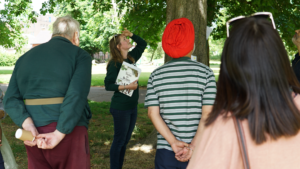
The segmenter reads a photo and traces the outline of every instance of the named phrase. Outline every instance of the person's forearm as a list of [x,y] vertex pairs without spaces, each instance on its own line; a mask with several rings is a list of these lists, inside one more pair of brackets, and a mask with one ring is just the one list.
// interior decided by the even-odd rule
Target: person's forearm
[[175,137],[170,130],[166,124],[161,117],[159,113],[159,107],[157,106],[153,107],[149,107],[148,110],[148,115],[157,131],[167,140],[169,144],[172,144],[176,139]]
[[297,46],[298,50],[298,54],[300,55],[300,46]]
[[213,106],[207,106],[207,105],[202,107],[202,116],[199,123],[197,131],[191,143],[192,147],[195,147],[201,140],[205,126],[206,119],[208,118],[209,114],[212,110]]
[[196,145],[196,144],[200,142],[205,126],[205,120],[207,120],[202,117],[200,120],[197,131],[191,143],[193,149],[195,147]]
[[129,89],[129,85],[119,85],[118,90],[124,90]]
[[135,35],[131,37],[132,40],[137,43],[137,46],[135,47],[141,48],[145,48],[147,46],[147,42],[143,39],[137,35],[133,34]]

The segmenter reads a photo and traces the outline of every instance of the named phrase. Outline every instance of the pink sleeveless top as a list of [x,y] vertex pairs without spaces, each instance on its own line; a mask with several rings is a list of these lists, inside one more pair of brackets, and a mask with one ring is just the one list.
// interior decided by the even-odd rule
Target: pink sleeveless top
[[[232,118],[224,118],[224,116],[219,116],[216,121],[205,129],[202,137],[195,150],[187,168],[188,169],[244,169],[242,160],[236,133],[234,123]],[[300,169],[300,131],[296,136],[290,137],[282,137],[276,140],[269,139],[262,144],[258,145],[251,138],[247,120],[243,120],[242,123],[244,130],[251,169]],[[300,95],[298,94],[294,99],[296,106],[300,111]]]

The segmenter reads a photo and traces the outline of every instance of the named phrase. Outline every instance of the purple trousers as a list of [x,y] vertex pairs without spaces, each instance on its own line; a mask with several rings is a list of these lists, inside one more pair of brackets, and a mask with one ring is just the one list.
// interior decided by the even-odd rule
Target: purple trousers
[[[36,146],[32,147],[25,145],[27,151],[28,159],[28,169],[90,169],[90,155],[89,148],[88,135],[86,127],[82,126],[76,126],[71,133],[66,135],[62,141],[53,149],[49,149],[45,150],[44,149],[40,149]],[[56,130],[57,123],[55,122],[48,125],[40,127],[37,127],[38,132],[41,134],[52,132]]]

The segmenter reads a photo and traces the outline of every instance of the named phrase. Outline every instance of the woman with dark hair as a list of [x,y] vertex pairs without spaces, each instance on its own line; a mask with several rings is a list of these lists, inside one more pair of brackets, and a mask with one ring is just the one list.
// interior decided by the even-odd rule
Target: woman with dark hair
[[[116,82],[117,77],[123,62],[124,61],[131,64],[135,64],[139,60],[147,45],[147,44],[143,39],[136,35],[135,35],[126,29],[120,34],[115,35],[109,42],[110,48],[111,58],[107,66],[107,73],[105,79],[105,89],[109,91],[115,91],[111,101],[110,110],[113,117],[114,123],[114,137],[112,145],[110,151],[110,169],[118,169],[122,168],[123,163],[126,149],[126,146],[130,140],[133,129],[134,129],[137,117],[137,107],[139,95],[138,85],[137,81],[134,82],[128,85],[117,85]],[[122,90],[129,89],[134,90],[134,91],[131,97],[130,97],[118,91]],[[129,37],[137,43],[137,46],[133,50],[129,52],[129,50],[132,46],[128,38]]]
[[[234,23],[225,43],[221,59],[222,60],[215,102],[213,109],[206,121],[206,127],[200,141],[197,146],[189,164],[188,169],[204,168],[213,169],[223,168],[230,169],[252,168],[257,169],[276,168],[280,169],[285,168],[299,168],[300,164],[300,135],[299,131],[300,127],[300,87],[296,77],[291,68],[287,54],[281,39],[276,29],[271,13],[269,14],[273,24],[263,16],[268,16],[268,13],[261,14],[250,17],[241,17],[233,19]],[[241,133],[235,131],[243,131],[243,135],[237,136]],[[227,25],[229,31],[229,21]]]

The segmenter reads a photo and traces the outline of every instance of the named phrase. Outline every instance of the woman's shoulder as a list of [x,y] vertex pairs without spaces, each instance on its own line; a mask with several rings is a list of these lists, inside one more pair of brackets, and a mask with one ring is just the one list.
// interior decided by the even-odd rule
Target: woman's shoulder
[[236,133],[233,119],[230,113],[227,114],[229,115],[219,115],[215,121],[205,128],[203,135],[203,139],[207,139],[208,140],[212,139],[221,140],[227,140],[230,142],[234,139],[236,139]]
[[223,129],[227,128],[225,129],[231,128],[233,127],[234,129],[234,124],[233,120],[232,113],[228,112],[229,113],[223,113],[216,118],[216,120],[210,125],[213,126],[215,128],[225,128]]
[[112,60],[107,63],[107,67],[108,69],[113,68],[120,68],[122,64],[122,63],[114,61],[115,60]]

